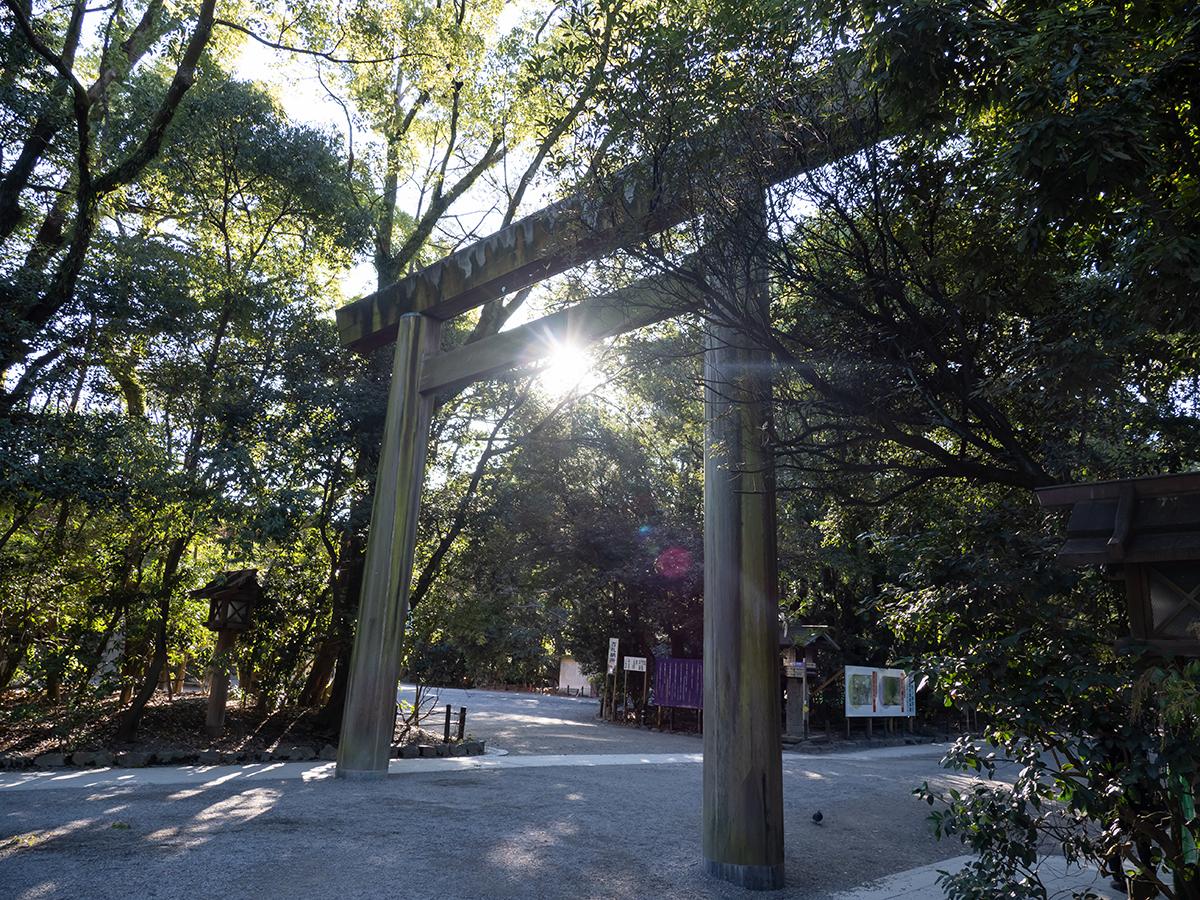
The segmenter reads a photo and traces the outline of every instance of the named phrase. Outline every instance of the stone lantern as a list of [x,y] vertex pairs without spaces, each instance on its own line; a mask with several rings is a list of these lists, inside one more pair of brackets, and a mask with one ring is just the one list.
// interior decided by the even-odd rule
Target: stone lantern
[[223,730],[230,675],[226,657],[236,641],[237,635],[249,627],[252,611],[262,594],[255,568],[220,573],[203,588],[191,592],[190,597],[209,599],[209,613],[205,626],[217,632],[217,640],[210,677],[209,699],[206,717],[206,731],[210,737],[218,737]]
[[1117,645],[1140,647],[1165,656],[1200,657],[1200,472],[1112,481],[1072,484],[1043,488],[1036,492],[1044,508],[1071,507],[1066,540],[1056,558],[1068,566],[1103,566],[1110,577],[1124,581],[1131,634]]

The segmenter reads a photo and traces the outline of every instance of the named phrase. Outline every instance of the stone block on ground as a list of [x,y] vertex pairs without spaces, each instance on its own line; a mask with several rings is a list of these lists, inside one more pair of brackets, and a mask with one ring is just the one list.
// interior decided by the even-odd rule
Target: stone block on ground
[[419,756],[423,758],[432,758],[438,756],[436,745],[430,745],[424,744],[419,746],[418,744]]
[[38,756],[34,760],[34,765],[39,768],[53,768],[62,767],[67,764],[66,755],[62,753],[47,753]]
[[115,763],[119,766],[127,768],[141,768],[149,765],[155,755],[148,752],[136,751],[126,751],[116,755]]
[[463,742],[468,755],[482,755],[484,752],[484,742],[476,740],[471,740]]
[[198,764],[203,765],[218,765],[222,763],[222,755],[219,751],[211,750],[203,750],[196,755]]
[[316,751],[312,746],[306,745],[296,745],[288,747],[288,759],[298,761],[307,761],[315,759],[317,755]]
[[468,753],[467,749],[464,743],[457,743],[449,745],[450,751],[450,755],[454,757],[466,756]]
[[442,758],[450,756],[450,745],[443,743],[435,745],[436,756]]
[[107,751],[76,751],[71,756],[71,764],[75,766],[84,767],[107,767],[112,765],[113,761],[113,754]]
[[326,761],[336,761],[337,757],[337,747],[327,743],[322,748],[319,754],[319,759]]
[[401,745],[399,756],[403,759],[412,759],[416,758],[420,755],[418,746],[414,744]]

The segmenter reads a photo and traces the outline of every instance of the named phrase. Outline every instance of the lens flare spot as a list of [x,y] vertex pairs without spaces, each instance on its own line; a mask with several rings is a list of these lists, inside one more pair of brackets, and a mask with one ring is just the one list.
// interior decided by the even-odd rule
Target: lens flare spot
[[661,552],[656,559],[655,566],[656,571],[665,578],[678,579],[688,574],[692,567],[692,554],[682,547],[668,547]]

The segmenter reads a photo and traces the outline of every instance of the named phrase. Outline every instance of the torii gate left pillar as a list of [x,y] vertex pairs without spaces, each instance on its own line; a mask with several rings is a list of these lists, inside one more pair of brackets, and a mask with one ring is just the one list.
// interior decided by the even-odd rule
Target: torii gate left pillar
[[432,410],[432,397],[419,391],[425,359],[437,349],[441,329],[439,321],[415,312],[402,316],[399,321],[368,541],[362,591],[337,760],[337,777],[366,779],[386,777],[394,728],[402,646],[415,549],[417,525]]

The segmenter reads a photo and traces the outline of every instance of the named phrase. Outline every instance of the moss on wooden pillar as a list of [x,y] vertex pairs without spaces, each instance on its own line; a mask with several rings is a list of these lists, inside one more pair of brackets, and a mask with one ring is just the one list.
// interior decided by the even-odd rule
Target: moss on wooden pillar
[[400,317],[366,554],[363,584],[337,759],[337,775],[348,779],[386,776],[393,733],[402,640],[407,613],[421,491],[423,485],[432,400],[419,392],[424,357],[437,347],[440,323],[416,313]]

